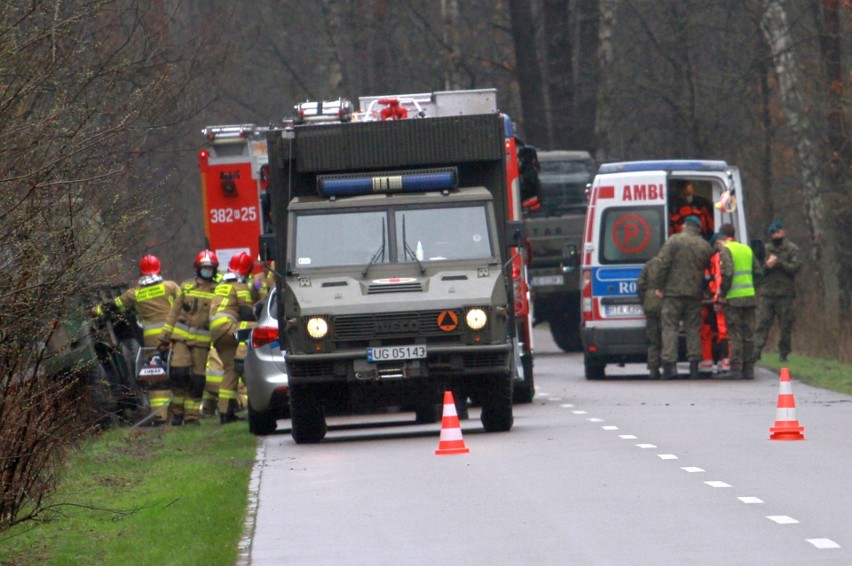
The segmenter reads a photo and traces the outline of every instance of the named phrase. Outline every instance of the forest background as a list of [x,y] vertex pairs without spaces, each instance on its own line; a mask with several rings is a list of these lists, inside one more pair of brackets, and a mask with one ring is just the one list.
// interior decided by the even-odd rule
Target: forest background
[[277,0],[0,0],[0,434],[0,530],[26,518],[21,509],[36,509],[62,451],[86,430],[67,402],[79,395],[80,380],[50,380],[50,344],[59,341],[69,314],[110,284],[134,284],[139,257],[150,252],[162,259],[167,279],[191,278],[194,255],[205,246],[198,161],[204,126],[227,124],[280,125],[299,101],[458,89],[497,88],[499,108],[513,117],[525,142],[543,149],[587,149],[600,161],[675,158],[722,159],[741,168],[752,237],[763,237],[771,220],[783,220],[790,239],[801,247],[805,265],[798,275],[794,353],[852,361],[852,148],[849,137],[852,42],[852,0]]

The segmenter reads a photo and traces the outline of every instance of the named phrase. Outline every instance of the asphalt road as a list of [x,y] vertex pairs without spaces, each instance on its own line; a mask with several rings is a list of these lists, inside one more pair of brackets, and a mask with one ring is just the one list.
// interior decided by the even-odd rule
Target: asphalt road
[[608,380],[591,382],[584,379],[581,355],[560,353],[545,331],[536,330],[536,398],[532,404],[515,406],[515,425],[511,433],[485,434],[475,408],[461,426],[469,455],[436,456],[441,425],[414,425],[412,413],[331,417],[328,437],[319,445],[295,445],[285,420],[278,424],[283,430],[260,443],[255,473],[256,507],[248,523],[242,562],[254,565],[305,564],[394,564],[541,564],[852,565],[852,397],[815,389],[793,380],[797,419],[805,428],[806,441],[769,441],[779,390],[778,375],[762,369],[751,383],[705,380],[647,381],[641,367],[607,368]]

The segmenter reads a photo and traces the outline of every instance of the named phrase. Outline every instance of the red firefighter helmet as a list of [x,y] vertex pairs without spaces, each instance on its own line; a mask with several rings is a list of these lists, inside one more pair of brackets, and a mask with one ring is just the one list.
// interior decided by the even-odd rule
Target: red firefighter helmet
[[150,254],[143,257],[140,261],[139,265],[140,275],[144,276],[149,275],[159,275],[161,271],[161,261],[156,257]]
[[246,278],[251,272],[254,265],[254,261],[246,252],[241,252],[231,257],[229,264],[229,270]]
[[219,262],[217,255],[211,249],[206,249],[199,252],[197,256],[196,256],[194,265],[196,269],[203,267],[212,267],[218,270]]

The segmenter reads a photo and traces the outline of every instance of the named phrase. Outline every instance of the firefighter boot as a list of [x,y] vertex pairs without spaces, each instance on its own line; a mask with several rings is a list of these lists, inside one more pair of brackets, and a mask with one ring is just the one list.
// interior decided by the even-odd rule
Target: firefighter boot
[[227,424],[243,420],[235,414],[237,404],[236,400],[232,399],[228,401],[228,410],[224,413],[220,413],[220,424]]
[[184,420],[186,424],[199,424],[200,412],[205,381],[205,375],[201,374],[190,374],[188,392],[184,400]]
[[690,360],[689,365],[689,379],[697,379],[700,377],[699,368],[699,360]]

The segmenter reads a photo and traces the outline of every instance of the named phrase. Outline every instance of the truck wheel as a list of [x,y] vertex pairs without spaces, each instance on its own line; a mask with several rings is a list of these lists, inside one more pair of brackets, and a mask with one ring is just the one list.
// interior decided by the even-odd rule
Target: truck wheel
[[531,403],[535,395],[533,367],[533,355],[522,355],[521,358],[524,374],[524,379],[522,383],[518,384],[514,387],[513,397],[513,401],[518,404],[524,404]]
[[582,344],[580,334],[580,324],[578,318],[569,311],[564,311],[558,313],[549,320],[551,334],[556,345],[565,352],[576,352],[582,350]]
[[275,415],[272,411],[262,412],[255,411],[248,402],[248,419],[249,431],[253,434],[259,436],[264,436],[273,433],[277,427],[277,422]]
[[291,436],[297,444],[312,443],[318,443],[324,438],[327,428],[324,411],[316,391],[309,387],[290,387],[291,425]]
[[587,355],[584,357],[585,375],[587,380],[599,380],[605,378],[605,369],[606,363],[595,359]]
[[486,380],[481,390],[481,422],[486,432],[505,432],[511,430],[513,423],[513,385],[510,372],[492,376]]
[[441,406],[437,404],[427,404],[423,405],[418,405],[415,409],[415,422],[418,424],[432,424],[438,422],[441,418],[440,409],[441,411]]

